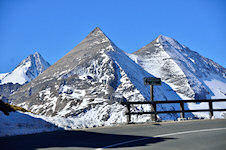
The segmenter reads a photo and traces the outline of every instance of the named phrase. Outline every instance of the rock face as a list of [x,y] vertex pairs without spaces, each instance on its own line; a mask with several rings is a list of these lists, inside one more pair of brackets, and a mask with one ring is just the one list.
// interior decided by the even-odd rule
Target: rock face
[[17,83],[15,84],[11,83],[7,83],[7,84],[0,85],[0,94],[3,98],[3,101],[6,102],[7,102],[7,97],[13,93],[21,87],[23,85],[21,85]]
[[29,82],[35,78],[41,73],[49,67],[51,65],[46,61],[44,60],[40,54],[36,52],[32,55],[30,55],[25,59],[11,72],[6,74],[2,74],[0,77],[0,84],[4,84],[11,83],[15,84],[16,83],[21,84],[21,85],[26,83]]
[[[83,127],[92,126],[108,125],[114,123],[125,122],[125,107],[118,103],[121,101],[136,101],[140,100],[142,101],[150,99],[149,95],[150,88],[143,85],[143,77],[152,76],[152,75],[148,73],[131,59],[120,49],[98,28],[96,28],[79,44],[57,62],[51,66],[39,76],[29,83],[25,85],[12,95],[11,99],[12,103],[23,107],[41,115],[62,117],[70,119],[75,119],[80,120]],[[165,100],[169,97],[172,99],[181,99],[167,84],[163,83],[163,86],[155,88],[155,100]],[[150,120],[150,116],[134,116],[133,120],[140,121]],[[133,109],[138,109],[149,110],[150,106],[140,106]],[[163,118],[174,118],[176,116],[162,115]],[[168,106],[159,106],[159,109],[163,109]],[[169,105],[171,109],[175,109],[174,105]]]

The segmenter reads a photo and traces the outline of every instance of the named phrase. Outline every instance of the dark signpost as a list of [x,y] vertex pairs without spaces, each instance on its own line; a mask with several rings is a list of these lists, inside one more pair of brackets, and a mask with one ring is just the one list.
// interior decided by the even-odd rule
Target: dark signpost
[[149,77],[145,77],[144,80],[144,85],[161,85],[161,78]]
[[[144,80],[144,85],[150,85],[150,98],[152,103],[154,100],[154,95],[153,90],[154,92],[153,88],[154,90],[154,85],[161,85],[161,78],[149,77],[145,77]],[[156,105],[152,104],[151,106],[151,110],[152,112],[156,112]],[[157,120],[157,116],[156,114],[152,114],[151,117],[152,120],[155,121]]]

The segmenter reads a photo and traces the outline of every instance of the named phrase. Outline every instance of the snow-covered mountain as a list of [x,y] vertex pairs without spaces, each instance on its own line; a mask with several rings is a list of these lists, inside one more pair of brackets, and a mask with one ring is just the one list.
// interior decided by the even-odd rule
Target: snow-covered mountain
[[[43,119],[50,120],[58,125],[69,128],[88,127],[107,125],[110,125],[116,123],[121,123],[126,121],[125,112],[125,107],[118,102],[123,101],[144,101],[150,99],[150,87],[143,85],[143,77],[152,76],[130,58],[120,49],[98,28],[96,28],[79,44],[67,54],[32,81],[21,88],[11,96],[11,101],[12,103],[23,107],[37,114],[44,115]],[[180,97],[168,85],[163,82],[162,86],[156,87],[155,89],[155,100],[180,99]],[[142,116],[133,116],[132,120],[139,121],[143,121],[150,120],[150,115]],[[173,105],[158,106],[159,111],[163,109],[165,110],[178,109],[179,106]],[[161,115],[161,119],[175,119],[177,116],[165,115]],[[150,106],[139,106],[132,109],[143,109],[147,111],[150,110]]]
[[5,84],[10,83],[10,82],[14,84],[17,83],[21,84],[21,85],[27,82],[29,82],[35,78],[41,73],[49,67],[51,65],[46,61],[45,61],[41,55],[37,52],[32,55],[30,55],[19,64],[12,72],[8,73],[0,74],[0,84]]
[[[225,85],[225,69],[219,65],[208,59],[203,57],[196,53],[181,45],[173,39],[162,36],[160,36],[154,41],[135,53],[128,56],[125,52],[120,49],[97,27],[80,43],[62,58],[29,83],[23,86],[10,97],[11,103],[15,104],[38,114],[41,115],[42,119],[47,120],[61,127],[68,128],[79,128],[110,125],[117,123],[121,123],[126,121],[125,113],[126,109],[119,103],[122,101],[144,101],[150,99],[150,87],[143,85],[143,78],[152,76],[161,77],[163,81],[162,86],[155,86],[154,91],[154,100],[170,100],[191,99],[210,98],[214,92],[207,83],[213,80],[221,83],[223,88]],[[179,109],[179,105],[175,104],[163,105],[157,107],[158,110],[172,110]],[[140,116],[132,116],[132,121],[146,121],[150,120],[150,115],[144,115]],[[150,111],[150,106],[146,105],[135,106],[131,109],[138,111],[141,110]],[[175,119],[179,116],[170,114],[163,114],[159,116],[162,119]],[[185,105],[186,109],[203,106],[198,104],[191,105]],[[224,88],[219,91],[224,92]],[[222,115],[218,113],[218,118]]]
[[[226,69],[218,64],[209,59],[202,56],[196,52],[191,50],[187,47],[179,43],[175,40],[166,36],[160,35],[153,41],[139,50],[132,54],[128,54],[136,63],[143,67],[146,71],[155,76],[160,78],[174,90],[183,99],[207,99],[226,98]],[[189,104],[189,109],[195,108],[206,107],[206,104]],[[214,106],[220,108],[226,108],[226,103],[219,103]],[[218,112],[218,116],[220,115]]]

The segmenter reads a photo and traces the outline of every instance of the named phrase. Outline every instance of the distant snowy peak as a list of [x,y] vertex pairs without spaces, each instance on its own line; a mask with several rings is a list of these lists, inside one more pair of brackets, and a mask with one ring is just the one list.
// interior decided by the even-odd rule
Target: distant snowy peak
[[25,65],[27,63],[31,63],[32,67],[31,65],[30,69],[34,69],[36,71],[34,75],[35,76],[39,75],[41,73],[47,69],[50,65],[47,61],[45,61],[43,57],[37,52],[36,52],[32,55],[30,55],[19,64],[18,66]]
[[29,60],[33,63],[35,63],[32,65],[36,66],[37,72],[39,75],[41,73],[49,67],[51,65],[46,61],[45,61],[43,57],[37,52],[33,53],[35,54],[29,56],[28,59]]
[[182,45],[174,39],[163,35],[159,35],[156,40],[156,42],[161,44],[164,45],[169,45],[177,49],[182,49],[185,47]]
[[224,78],[226,78],[226,69],[213,61],[210,59],[206,58],[202,56],[198,53],[189,49],[189,48],[179,43],[179,42],[172,38],[166,36],[160,35],[155,41],[161,45],[164,50],[175,60],[177,61],[181,61],[178,63],[184,62],[191,71],[192,71],[197,74],[195,75],[200,76],[200,72],[202,72],[203,77],[208,77],[213,75],[211,74],[217,74],[223,77]]
[[[153,41],[139,50],[129,56],[140,65],[147,71],[152,74],[163,79],[163,81],[170,85],[183,99],[196,99],[217,98],[221,98],[225,97],[226,90],[224,90],[226,86],[226,69],[213,61],[209,59],[202,56],[198,53],[181,44],[174,39],[166,36],[160,35]],[[213,88],[216,83],[218,86],[218,88]]]
[[2,77],[0,81],[1,81],[0,84],[4,84],[9,83],[11,82],[15,84],[16,83],[23,84],[27,82],[29,82],[35,78],[41,73],[49,67],[51,65],[46,61],[45,61],[41,55],[37,52],[32,55],[30,55],[25,59],[11,72]]

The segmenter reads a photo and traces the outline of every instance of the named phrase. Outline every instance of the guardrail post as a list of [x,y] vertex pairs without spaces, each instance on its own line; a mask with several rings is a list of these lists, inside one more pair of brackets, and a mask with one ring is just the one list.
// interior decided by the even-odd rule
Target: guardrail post
[[180,118],[185,118],[184,109],[184,102],[180,102],[180,109],[182,112],[180,114]]
[[211,120],[213,116],[213,103],[210,99],[209,102],[209,112],[210,110],[209,114]]
[[131,120],[130,108],[130,104],[127,103],[126,105],[127,109],[126,113],[127,111],[127,124],[129,124]]

